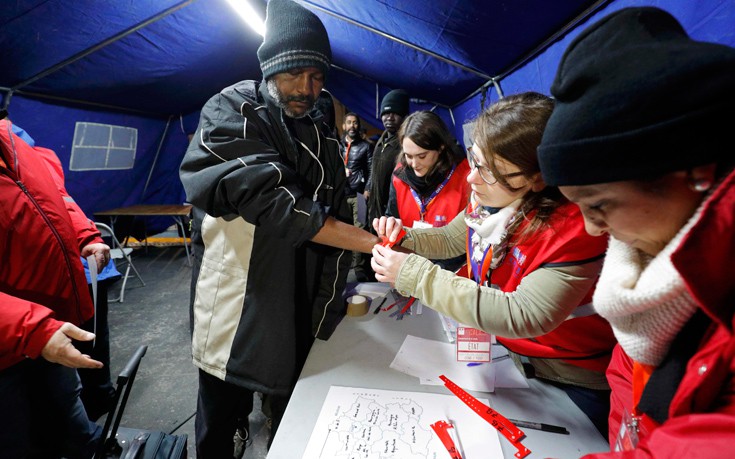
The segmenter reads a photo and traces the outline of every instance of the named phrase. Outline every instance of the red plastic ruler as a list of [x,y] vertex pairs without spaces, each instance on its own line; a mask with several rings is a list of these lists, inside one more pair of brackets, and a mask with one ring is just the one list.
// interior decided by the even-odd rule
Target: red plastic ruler
[[489,423],[502,435],[515,446],[518,451],[514,454],[516,458],[521,459],[529,455],[531,451],[519,442],[525,437],[525,433],[506,418],[493,409],[484,404],[468,393],[444,375],[441,375],[440,378],[448,389],[457,396],[469,407]]

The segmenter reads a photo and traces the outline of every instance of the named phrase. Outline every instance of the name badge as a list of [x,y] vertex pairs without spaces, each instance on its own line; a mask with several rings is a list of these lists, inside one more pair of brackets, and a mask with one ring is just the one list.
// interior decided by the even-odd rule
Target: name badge
[[414,229],[421,228],[433,228],[433,225],[427,222],[423,221],[414,221],[413,226]]
[[640,419],[632,414],[626,412],[623,417],[614,446],[613,451],[617,452],[632,451],[637,447],[639,440],[639,435]]
[[456,347],[457,362],[491,362],[491,335],[483,331],[469,327],[457,326]]

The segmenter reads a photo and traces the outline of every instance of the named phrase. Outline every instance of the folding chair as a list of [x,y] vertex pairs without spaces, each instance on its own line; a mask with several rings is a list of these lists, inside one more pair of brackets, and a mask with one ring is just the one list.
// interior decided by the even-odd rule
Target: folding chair
[[116,267],[120,270],[121,266],[126,264],[126,267],[120,292],[120,297],[116,299],[108,300],[113,302],[118,301],[122,303],[124,300],[124,294],[131,268],[135,275],[145,287],[145,283],[137,270],[133,264],[130,254],[134,248],[127,247],[123,247],[117,239],[112,230],[109,226],[103,223],[95,222],[94,224],[100,232],[103,239],[110,241],[110,256],[112,260],[123,260],[120,264],[116,261]]

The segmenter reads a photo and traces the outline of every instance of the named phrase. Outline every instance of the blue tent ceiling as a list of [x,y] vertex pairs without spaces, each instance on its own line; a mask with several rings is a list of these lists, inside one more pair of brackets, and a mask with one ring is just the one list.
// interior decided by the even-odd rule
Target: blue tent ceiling
[[[75,100],[159,115],[184,114],[197,110],[213,93],[241,79],[260,79],[256,50],[262,40],[235,14],[224,0],[121,0],[101,2],[94,0],[19,0],[0,2],[0,87],[18,89],[20,94]],[[330,73],[327,87],[347,105],[374,106],[376,82],[383,92],[398,87],[408,89],[412,97],[452,107],[494,77],[508,71],[576,18],[605,2],[588,0],[566,0],[558,3],[545,0],[349,0],[298,0],[321,17],[329,33],[336,66],[340,69]],[[258,10],[265,11],[264,0],[249,0]]]

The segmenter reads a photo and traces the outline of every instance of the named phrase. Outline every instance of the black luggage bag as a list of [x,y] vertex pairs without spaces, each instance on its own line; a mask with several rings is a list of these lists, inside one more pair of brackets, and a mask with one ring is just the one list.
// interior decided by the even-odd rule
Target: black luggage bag
[[120,427],[120,422],[141,360],[147,350],[147,345],[139,347],[117,378],[115,399],[113,408],[107,416],[104,427],[102,439],[95,455],[95,459],[117,458],[124,459],[185,459],[187,455],[187,434],[175,435],[160,432]]

